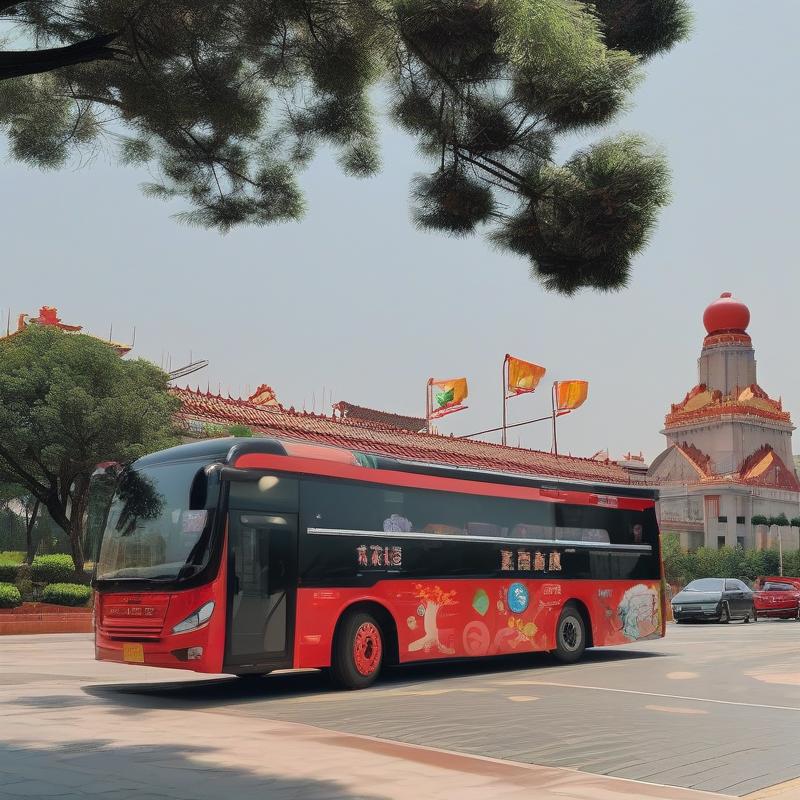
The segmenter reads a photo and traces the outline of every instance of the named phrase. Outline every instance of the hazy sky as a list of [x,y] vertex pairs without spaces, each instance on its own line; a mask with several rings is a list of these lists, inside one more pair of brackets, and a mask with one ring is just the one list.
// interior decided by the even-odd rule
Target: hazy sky
[[[500,367],[506,351],[548,367],[545,381],[575,377],[591,381],[588,404],[559,425],[560,449],[584,456],[606,447],[615,455],[641,449],[650,460],[664,447],[660,431],[665,412],[695,384],[704,306],[725,290],[749,304],[761,385],[800,419],[800,371],[797,366],[797,234],[799,169],[797,154],[800,3],[795,0],[697,0],[692,40],[653,62],[620,128],[644,133],[667,150],[674,176],[672,205],[664,212],[650,247],[636,262],[630,288],[612,296],[584,292],[571,300],[548,294],[529,278],[526,261],[496,252],[478,238],[459,240],[417,232],[409,221],[408,179],[428,167],[416,157],[414,141],[391,127],[383,132],[383,173],[367,182],[342,177],[328,153],[318,157],[304,178],[310,210],[303,222],[270,228],[238,230],[226,236],[182,226],[170,218],[170,206],[142,196],[137,187],[148,173],[117,167],[110,157],[99,157],[91,166],[44,174],[4,159],[1,187],[4,277],[0,308],[34,313],[43,304],[57,305],[65,322],[84,324],[89,331],[128,341],[136,325],[136,354],[158,362],[169,352],[173,368],[193,357],[211,361],[193,380],[238,396],[266,381],[285,405],[322,409],[322,393],[371,407],[422,415],[427,377],[469,376],[469,410],[441,420],[440,431],[466,434],[500,423]],[[510,422],[542,415],[550,408],[548,389],[510,402]],[[510,442],[549,450],[550,427],[541,424],[515,430]]]

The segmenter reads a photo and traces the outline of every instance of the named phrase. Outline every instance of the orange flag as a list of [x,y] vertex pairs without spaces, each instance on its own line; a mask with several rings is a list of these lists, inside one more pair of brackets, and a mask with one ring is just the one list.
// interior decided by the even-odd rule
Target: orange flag
[[468,408],[462,403],[468,397],[468,387],[466,377],[447,380],[433,380],[429,381],[431,388],[431,411],[430,418],[433,419]]
[[579,407],[586,401],[588,394],[588,382],[581,380],[570,380],[556,382],[556,411],[570,411]]
[[542,377],[544,376],[546,369],[536,364],[529,362],[507,355],[506,359],[508,363],[508,381],[507,390],[509,396],[514,396],[535,391]]

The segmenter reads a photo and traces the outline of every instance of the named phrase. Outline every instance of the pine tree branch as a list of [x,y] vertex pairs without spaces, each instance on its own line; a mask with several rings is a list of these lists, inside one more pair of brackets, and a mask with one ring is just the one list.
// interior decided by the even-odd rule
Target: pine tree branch
[[485,171],[499,179],[506,182],[518,189],[524,188],[524,180],[521,175],[516,179],[511,178],[504,174],[489,167],[485,164],[472,157],[465,152],[459,152],[459,148],[452,147],[454,154],[459,154],[461,158],[480,169]]
[[122,103],[112,98],[108,98],[82,93],[70,93],[69,95],[60,95],[66,98],[96,103],[114,107],[122,110],[124,107]]
[[21,4],[24,2],[28,2],[28,0],[0,0],[0,14]]
[[0,52],[0,80],[34,74],[39,74],[78,64],[102,60],[116,60],[117,55],[126,54],[124,50],[108,46],[122,33],[118,32],[101,35],[64,47],[27,51],[12,51]]

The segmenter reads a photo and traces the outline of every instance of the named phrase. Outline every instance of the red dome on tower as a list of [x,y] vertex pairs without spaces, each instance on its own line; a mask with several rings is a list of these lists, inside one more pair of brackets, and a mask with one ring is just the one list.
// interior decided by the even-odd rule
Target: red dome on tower
[[740,301],[732,297],[731,292],[725,292],[707,307],[703,315],[703,322],[708,334],[730,331],[739,332],[744,332],[750,321],[750,313],[748,307]]

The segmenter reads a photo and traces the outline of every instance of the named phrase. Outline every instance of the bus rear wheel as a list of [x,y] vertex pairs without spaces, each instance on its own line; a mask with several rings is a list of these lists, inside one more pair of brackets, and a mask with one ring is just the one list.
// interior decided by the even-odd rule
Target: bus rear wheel
[[568,602],[564,607],[558,620],[556,632],[556,648],[553,652],[556,658],[563,663],[572,663],[580,659],[586,648],[587,637],[586,628],[583,617],[576,605]]
[[332,655],[331,674],[334,684],[344,689],[360,689],[368,687],[376,680],[380,671],[385,651],[384,637],[379,623],[370,613],[362,612],[349,612],[341,622],[335,638]]

